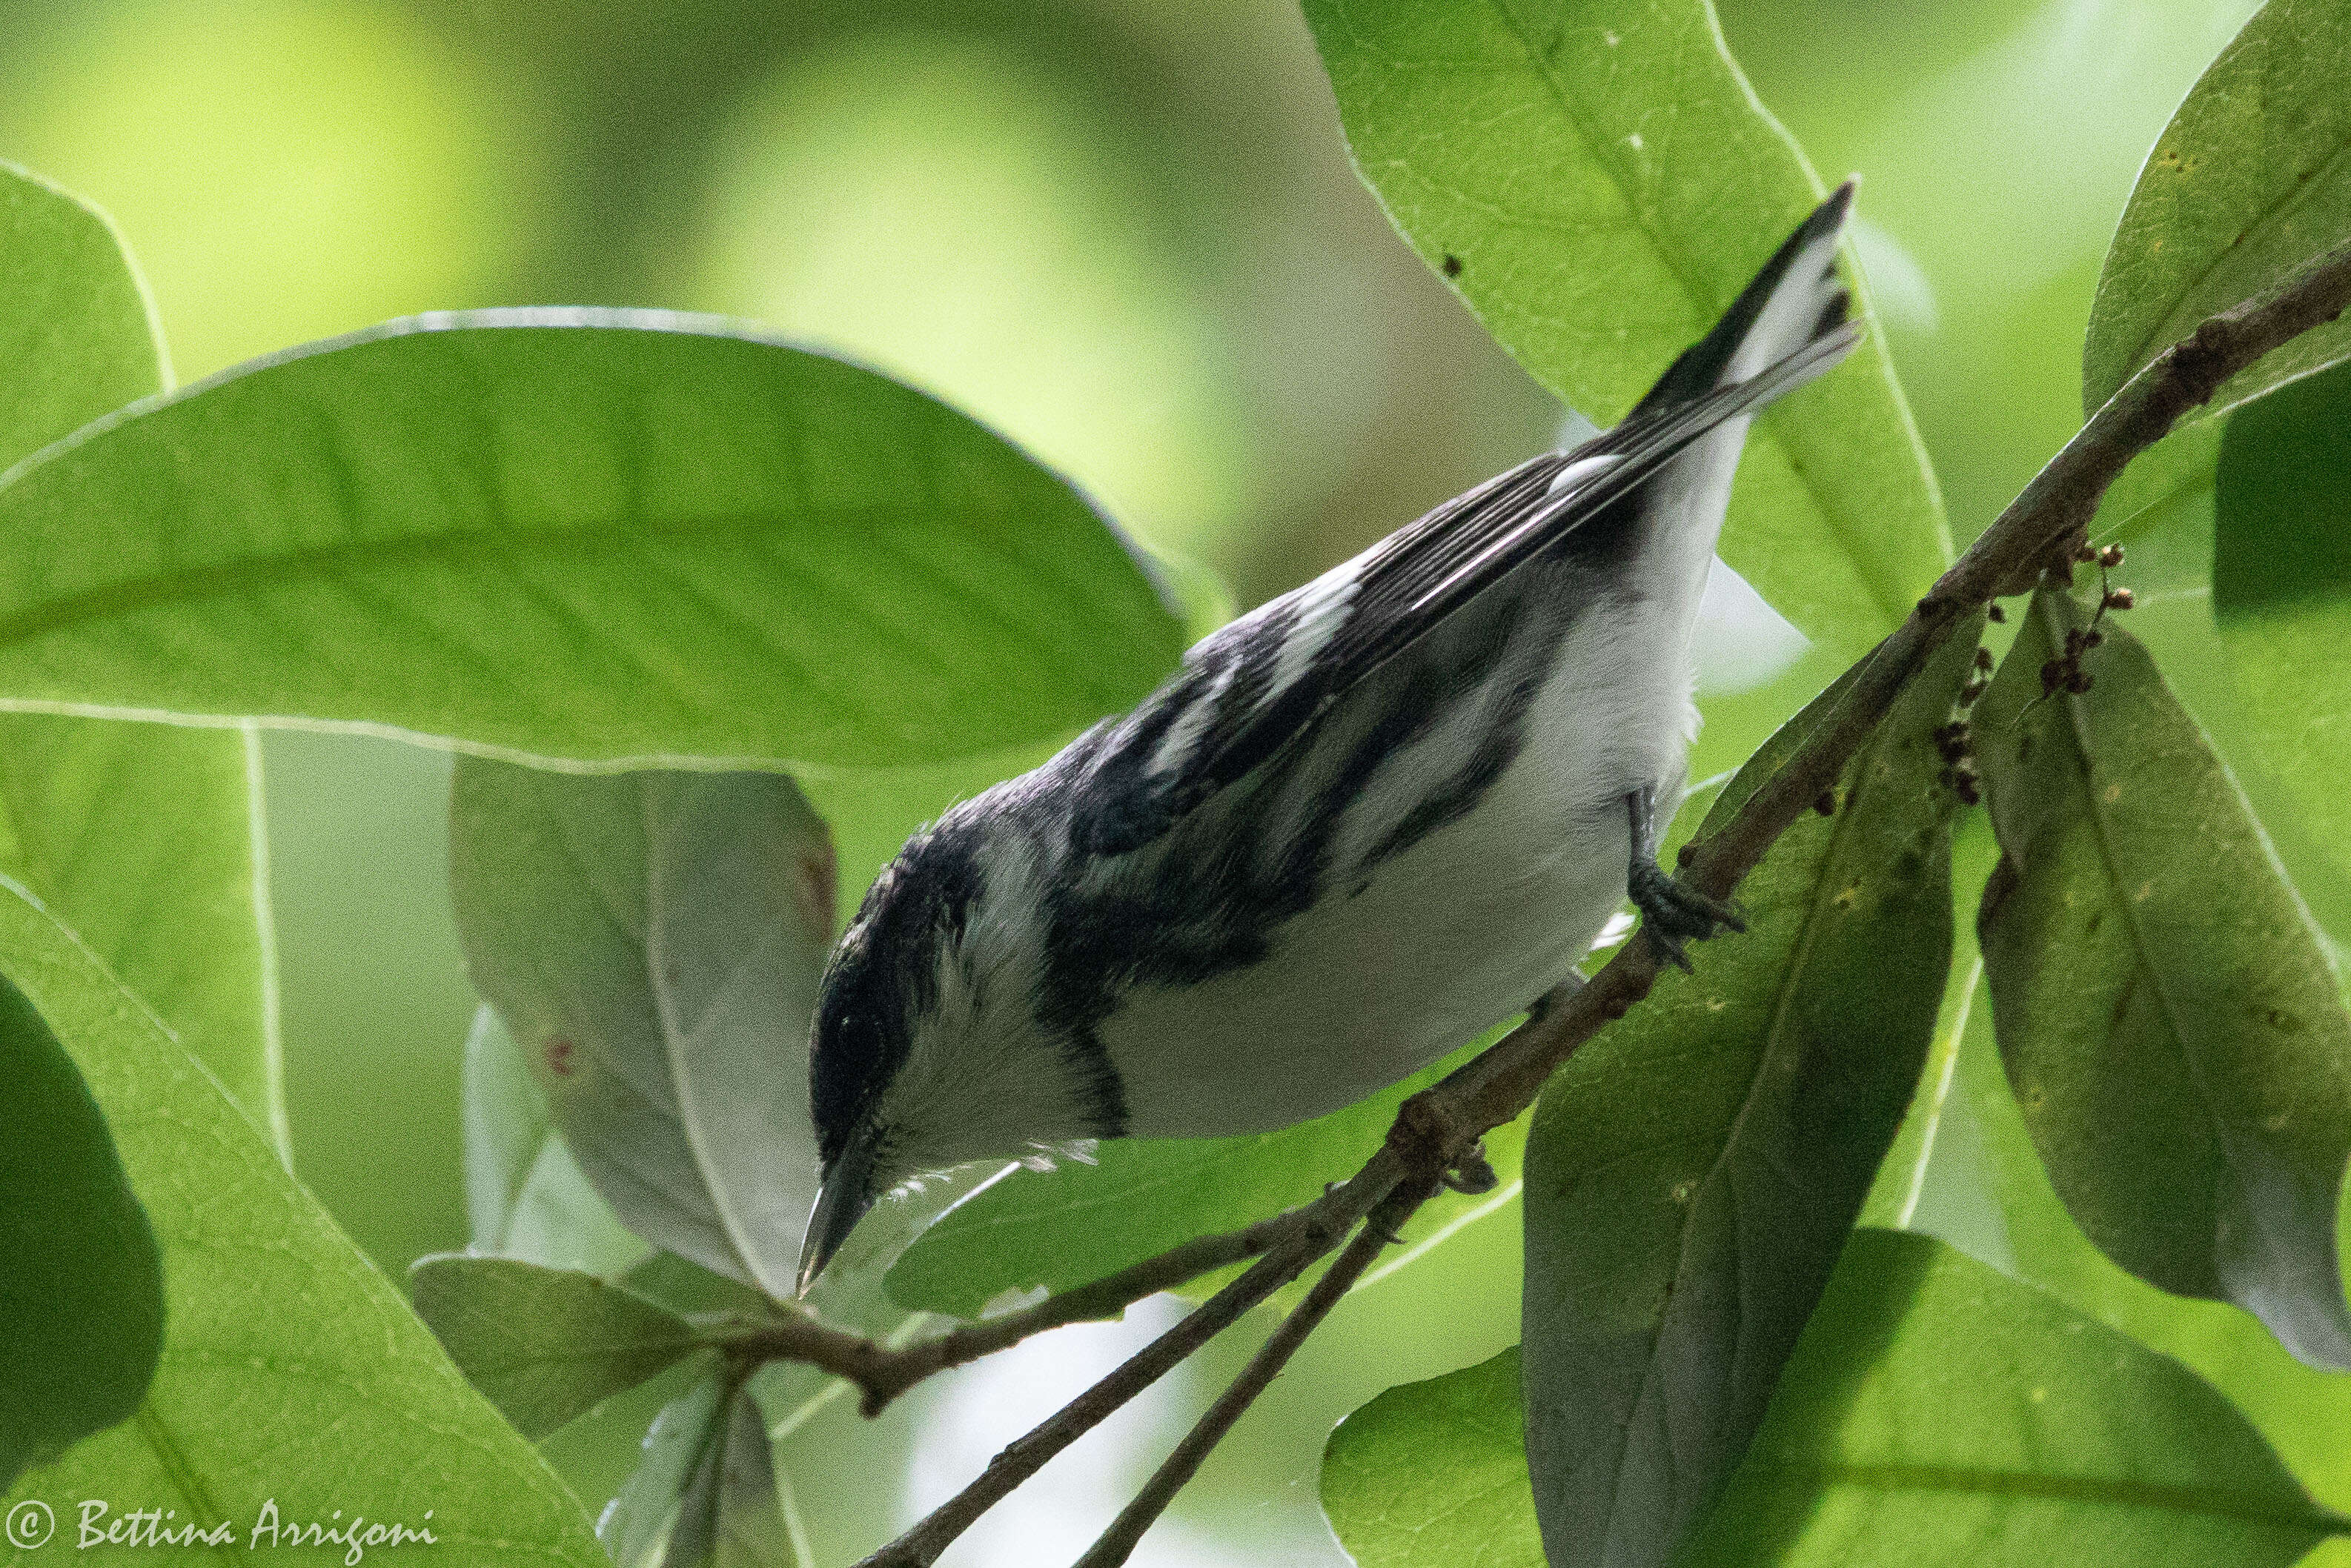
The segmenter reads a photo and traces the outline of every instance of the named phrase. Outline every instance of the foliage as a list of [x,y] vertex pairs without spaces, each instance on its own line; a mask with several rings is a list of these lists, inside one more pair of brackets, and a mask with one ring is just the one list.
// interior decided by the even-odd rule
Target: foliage
[[[1483,1060],[1493,1037],[1332,1117],[1248,1139],[1112,1145],[1050,1168],[963,1171],[881,1207],[804,1303],[790,1293],[816,1166],[805,1083],[808,1022],[840,915],[913,828],[1144,694],[1230,605],[1210,574],[1147,559],[1075,489],[998,435],[890,376],[709,319],[583,308],[436,316],[307,347],[172,392],[139,278],[102,217],[30,175],[0,175],[0,1050],[11,1061],[0,1258],[0,1473],[17,1500],[139,1496],[199,1529],[351,1512],[433,1528],[464,1561],[601,1561],[587,1517],[533,1443],[617,1417],[643,1443],[593,1530],[622,1568],[811,1564],[791,1479],[827,1474],[815,1416],[853,1385],[872,1413],[931,1374],[1137,1300],[1098,1283],[1199,1239],[1345,1198],[1348,1174],[1411,1144],[1418,1092]],[[1740,889],[1749,929],[1701,947],[1485,1141],[1494,1185],[1377,1211],[1314,1291],[1306,1223],[1161,1283],[1199,1298],[1291,1269],[1268,1376],[1345,1285],[1403,1270],[1437,1293],[1448,1241],[1516,1214],[1526,1264],[1519,1348],[1374,1399],[1331,1437],[1320,1495],[1337,1535],[1364,1564],[2287,1562],[2351,1531],[2342,1432],[2351,1333],[2336,1241],[2351,1143],[2351,817],[2345,813],[2351,328],[2325,322],[2238,373],[2108,490],[1934,653]],[[1612,418],[1719,311],[1821,186],[1732,60],[1708,0],[1305,0],[1353,157],[1406,241],[1545,388]],[[420,1263],[404,1302],[288,1172],[255,735],[271,724],[385,733],[453,748],[450,887],[480,1009],[464,1053],[468,1251]],[[2351,237],[2345,0],[2269,0],[2205,73],[2150,152],[2108,249],[2083,350],[2093,414],[2200,321],[2281,287]],[[1812,645],[1768,690],[1712,706],[1709,747],[1754,748],[1697,830],[1725,831],[1855,706],[1876,645],[1950,562],[1939,490],[1880,333],[1844,367],[1756,423],[1722,549]]]
[[12,1092],[7,1137],[0,1146],[0,1295],[10,1350],[0,1381],[0,1485],[12,1483],[28,1464],[48,1459],[75,1441],[130,1417],[143,1399],[161,1349],[163,1308],[161,1261],[146,1214],[131,1193],[102,1115],[70,1059],[21,991],[0,980],[0,1054]]
[[[1524,1333],[1528,1457],[1550,1558],[1557,1564],[1666,1559],[1689,1535],[1748,1447],[1784,1363],[1823,1288],[1917,1082],[1950,958],[1949,820],[1956,807],[1935,740],[1972,668],[1973,638],[1953,638],[1854,765],[1827,817],[1809,812],[1745,886],[1747,937],[1701,951],[1691,974],[1667,977],[1637,1017],[1564,1069],[1539,1103],[1530,1156]],[[1728,820],[1843,693],[1833,687],[1736,776],[1708,813],[1708,826]]]
[[[2092,413],[2140,368],[2205,317],[2283,280],[2313,256],[2339,242],[2351,219],[2351,172],[2342,154],[2351,147],[2351,107],[2339,88],[2351,57],[2351,15],[2329,0],[2270,0],[2205,72],[2153,148],[2117,227],[2092,310],[2085,351],[2084,406]],[[2308,333],[2229,383],[2213,404],[2221,411],[2351,353],[2351,328],[2335,323]]]
[[[2195,1562],[2284,1564],[2351,1523],[2314,1505],[2252,1428],[2217,1392],[2172,1362],[1927,1239],[1865,1228],[1855,1233],[1782,1378],[1770,1416],[1684,1562],[1823,1564],[1865,1561],[2003,1565],[2043,1563],[2059,1541],[2068,1562],[2124,1565],[2182,1551]],[[1517,1351],[1474,1368],[1392,1391],[1349,1419],[1332,1437],[1323,1475],[1324,1506],[1358,1562],[1384,1568],[1457,1563],[1507,1568],[1542,1563],[1517,1436]],[[1431,1466],[1432,1446],[1460,1458]]]
[[[258,758],[251,733],[104,724],[39,714],[0,714],[0,864],[62,916],[168,1023],[286,1155],[287,1143],[277,1030],[274,962],[257,838]],[[141,281],[104,218],[78,201],[23,172],[0,166],[0,468],[16,464],[114,408],[161,390],[168,373]]]
[[[524,1439],[459,1377],[391,1283],[354,1249],[206,1072],[69,932],[18,893],[0,887],[0,962],[66,1045],[112,1133],[131,1188],[150,1214],[162,1250],[165,1332],[154,1383],[134,1416],[20,1478],[16,1494],[27,1500],[141,1499],[205,1531],[227,1524],[244,1541],[272,1499],[281,1522],[331,1520],[334,1511],[434,1530],[443,1554],[486,1564],[522,1554],[582,1566],[595,1563],[595,1546],[570,1495]],[[104,1237],[83,1232],[80,1244],[101,1248]]]

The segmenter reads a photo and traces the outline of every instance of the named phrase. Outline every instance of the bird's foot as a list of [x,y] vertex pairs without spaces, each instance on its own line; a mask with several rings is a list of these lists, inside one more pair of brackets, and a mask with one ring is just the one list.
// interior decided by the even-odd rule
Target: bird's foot
[[1658,958],[1689,971],[1692,967],[1683,945],[1686,940],[1705,940],[1721,928],[1743,933],[1747,925],[1738,906],[1702,893],[1667,874],[1654,861],[1644,858],[1634,862],[1628,877],[1628,894],[1643,915],[1642,930]]

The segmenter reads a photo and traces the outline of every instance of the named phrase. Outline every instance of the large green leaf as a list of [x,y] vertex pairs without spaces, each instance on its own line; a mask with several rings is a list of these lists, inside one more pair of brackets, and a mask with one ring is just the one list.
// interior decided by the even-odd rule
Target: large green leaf
[[[2281,1568],[2350,1522],[2313,1505],[2241,1415],[2190,1372],[1923,1237],[1856,1231],[1792,1358],[1747,1458],[1682,1562],[1693,1568],[1903,1563],[1907,1568],[2134,1567],[2155,1561]],[[1364,1568],[1541,1568],[1525,1469],[1514,1441],[1515,1352],[1477,1367],[1390,1391],[1346,1419],[1330,1440],[1322,1483],[1324,1506],[1341,1540]]]
[[0,1128],[0,1342],[8,1347],[0,1363],[0,1489],[10,1485],[28,1464],[47,1459],[78,1439],[124,1420],[137,1411],[155,1370],[162,1335],[162,1277],[155,1238],[127,1183],[105,1122],[80,1075],[38,1013],[14,985],[0,977],[0,1081],[6,1083],[5,1126]]
[[[1425,1071],[1344,1110],[1273,1133],[1226,1139],[1117,1139],[1101,1144],[1092,1163],[1064,1162],[1049,1171],[1015,1168],[946,1213],[897,1260],[885,1280],[890,1297],[906,1307],[974,1317],[1002,1291],[1079,1286],[1200,1236],[1237,1229],[1320,1197],[1327,1184],[1349,1176],[1379,1147],[1403,1100],[1492,1042],[1490,1035]],[[1448,1193],[1425,1206],[1402,1234],[1408,1245],[1424,1239],[1486,1199]],[[1489,1134],[1488,1154],[1505,1185],[1516,1181],[1525,1136],[1521,1124]]]
[[[2186,1364],[2237,1406],[2319,1500],[2339,1510],[2351,1506],[2351,1455],[2341,1437],[2351,1427],[2351,1380],[2296,1362],[2255,1319],[2230,1305],[2165,1293],[2124,1271],[2085,1239],[2055,1195],[2002,1070],[1986,1004],[1974,1010],[1959,1054],[1946,1136],[1939,1141],[1916,1224],[2111,1327]],[[2351,1563],[2351,1542],[2337,1542],[2320,1554],[2329,1563]]]
[[2280,390],[2230,418],[2217,465],[2212,598],[2242,715],[2269,769],[2289,793],[2314,841],[2346,875],[2351,871],[2351,364]]
[[[259,757],[252,735],[26,715],[0,715],[0,866],[37,893],[150,1004],[287,1153],[266,879],[259,829]],[[158,392],[167,380],[145,293],[117,237],[99,214],[36,178],[0,164],[0,470],[114,408]],[[0,546],[16,570],[19,540],[0,525]]]
[[152,305],[118,235],[102,214],[16,164],[0,162],[0,471],[112,409],[157,392],[169,381]]
[[2195,1375],[1925,1237],[1857,1231],[1749,1457],[1688,1558],[1689,1568],[1768,1563],[1827,1564],[1879,1560],[1931,1568],[2032,1568],[2054,1561],[2086,1568],[2129,1568],[2153,1562],[2283,1566],[2348,1522],[2314,1505],[2236,1409]]
[[[1934,738],[1970,667],[1975,638],[1959,635],[1918,675],[1838,787],[1833,816],[1806,813],[1741,886],[1750,931],[1703,946],[1692,975],[1668,974],[1642,1007],[1568,1064],[1541,1098],[1530,1142],[1525,1199],[1527,1260],[1522,1336],[1529,1457],[1552,1563],[1663,1564],[1687,1539],[1746,1450],[1783,1364],[1826,1282],[1917,1083],[1951,957],[1950,795]],[[1835,686],[1784,728],[1725,789],[1708,821],[1734,812],[1844,692]]]
[[[1357,163],[1416,250],[1445,274],[1500,343],[1567,404],[1602,420],[1614,420],[1716,317],[1820,196],[1819,183],[1786,133],[1761,108],[1726,51],[1708,0],[1308,0],[1306,7]],[[1939,496],[1880,340],[1870,342],[1819,384],[1766,413],[1747,446],[1721,549],[1724,558],[1807,636],[1850,659],[1900,621],[1949,557]]]
[[705,1346],[705,1338],[684,1320],[651,1301],[587,1273],[500,1258],[437,1255],[419,1260],[410,1270],[413,1306],[465,1375],[526,1437],[541,1438],[613,1396],[637,1385]]
[[525,311],[421,319],[273,359],[90,427],[0,485],[0,536],[11,540],[12,570],[0,590],[0,701],[146,713],[248,715],[443,737],[473,748],[604,761],[690,756],[877,767],[957,757],[1062,733],[1142,696],[1176,661],[1183,626],[1133,553],[1064,484],[967,419],[873,372],[709,323],[646,312]]
[[2037,593],[2013,646],[1977,712],[1977,743],[2002,854],[1978,918],[2001,1054],[2035,1142],[2068,1208],[2088,1237],[2128,1270],[2177,1293],[2231,1301],[2256,1313],[2296,1355],[2321,1366],[2351,1366],[2351,1326],[2335,1256],[2335,1203],[2351,1150],[2351,1025],[2314,936],[2236,786],[2137,642],[2110,619],[2083,664],[2094,682],[2086,693],[2043,695],[2042,668],[2087,620],[2065,591]]
[[576,1502],[520,1437],[465,1382],[392,1287],[351,1245],[195,1062],[74,937],[29,900],[0,887],[0,965],[26,990],[74,1057],[113,1132],[125,1170],[162,1242],[167,1317],[160,1371],[139,1414],[22,1479],[16,1496],[63,1504],[82,1498],[175,1511],[177,1523],[230,1527],[243,1542],[268,1503],[281,1525],[352,1517],[433,1529],[438,1563],[560,1563],[592,1568],[603,1563]]
[[[2341,0],[2269,0],[2201,77],[2152,149],[2123,214],[2098,284],[2084,352],[2085,409],[2095,412],[2140,368],[2209,316],[2262,292],[2351,235],[2351,94],[2343,89],[2351,64],[2351,6]],[[2211,405],[2220,411],[2351,353],[2351,322],[2307,332],[2226,383]]]
[[525,1050],[569,1148],[621,1218],[644,1239],[780,1298],[792,1292],[801,1230],[816,1193],[817,1152],[807,1101],[806,1038],[834,925],[835,866],[828,829],[785,775],[651,772],[590,778],[465,757],[453,779],[452,860],[457,921],[475,982]]

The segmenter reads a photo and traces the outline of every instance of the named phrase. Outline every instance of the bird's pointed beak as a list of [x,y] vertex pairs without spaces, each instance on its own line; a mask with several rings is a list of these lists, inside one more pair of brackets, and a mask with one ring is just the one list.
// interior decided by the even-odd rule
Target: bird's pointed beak
[[839,1159],[826,1171],[805,1232],[797,1279],[796,1295],[805,1297],[821,1270],[844,1243],[860,1219],[872,1208],[874,1199],[871,1186],[876,1145],[871,1136],[862,1134],[852,1139]]

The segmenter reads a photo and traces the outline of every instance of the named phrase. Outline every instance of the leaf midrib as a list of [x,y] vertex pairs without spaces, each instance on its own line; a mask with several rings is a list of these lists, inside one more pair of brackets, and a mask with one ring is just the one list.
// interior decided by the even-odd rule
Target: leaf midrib
[[[649,539],[688,539],[728,534],[751,541],[783,538],[787,524],[880,537],[894,514],[883,507],[827,508],[820,512],[735,513],[691,518],[642,517],[622,521],[413,533],[386,538],[341,539],[304,549],[273,551],[104,583],[0,614],[0,649],[12,648],[62,631],[155,609],[211,599],[250,598],[256,591],[327,580],[370,569],[420,563],[465,563],[467,558],[511,557],[519,546],[544,559],[622,552]],[[952,527],[967,524],[981,512],[935,512]],[[501,561],[503,575],[521,580],[528,575]]]
[[2298,1530],[2323,1536],[2351,1534],[2351,1520],[2314,1506],[2285,1508],[2266,1504],[2254,1495],[2216,1487],[2188,1486],[2108,1477],[2076,1476],[1954,1465],[1825,1463],[1814,1467],[1763,1461],[1750,1467],[1757,1475],[1778,1478],[1790,1486],[1823,1490],[1838,1485],[1870,1491],[1925,1491],[2017,1497],[2223,1519],[2251,1525]]
[[[2243,1180],[2228,1139],[2220,1134],[2220,1123],[2210,1092],[2209,1079],[2189,1031],[2181,1027],[2181,1013],[2166,983],[2163,968],[2154,961],[2135,906],[2126,894],[2107,819],[2094,776],[2095,750],[2089,742],[2085,704],[2074,693],[2061,692],[2085,810],[2105,871],[2105,890],[2130,936],[2135,962],[2148,989],[2157,999],[2193,1086],[2215,1149],[2236,1190],[2231,1197],[2241,1197]],[[2037,595],[2034,607],[2052,652],[2063,644],[2065,627],[2056,609],[2056,591],[2045,588]],[[2212,1238],[2216,1265],[2219,1237]],[[2224,1217],[2215,1212],[2216,1227]]]

